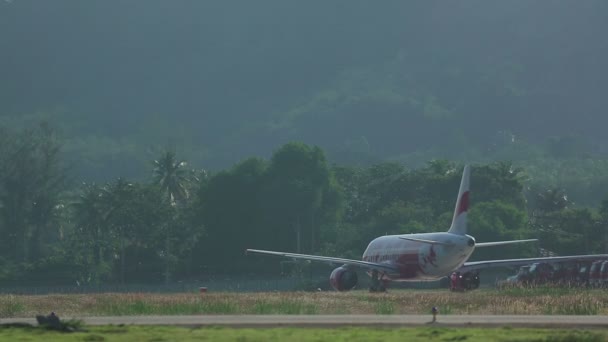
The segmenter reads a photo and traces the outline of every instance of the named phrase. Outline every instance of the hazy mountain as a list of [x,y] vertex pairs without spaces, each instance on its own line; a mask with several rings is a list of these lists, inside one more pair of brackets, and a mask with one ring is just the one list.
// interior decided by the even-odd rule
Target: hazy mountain
[[171,145],[200,167],[219,169],[249,155],[266,155],[289,139],[324,146],[333,160],[360,164],[392,157],[413,163],[436,157],[484,159],[534,156],[534,145],[557,156],[606,153],[606,146],[608,58],[608,3],[604,1],[467,1],[453,2],[429,1],[185,1],[50,1],[16,0],[0,2],[0,120],[11,126],[44,117],[60,127],[66,140],[66,150],[80,174],[103,179],[117,175],[138,176],[149,171],[148,162],[159,148]]

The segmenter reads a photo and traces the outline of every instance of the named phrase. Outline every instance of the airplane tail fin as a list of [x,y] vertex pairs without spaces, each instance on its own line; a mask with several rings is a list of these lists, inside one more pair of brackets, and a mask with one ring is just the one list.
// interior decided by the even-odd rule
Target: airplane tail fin
[[463,235],[467,233],[467,214],[469,207],[469,189],[470,169],[470,165],[465,165],[460,186],[457,200],[453,218],[450,229],[447,231],[450,233],[459,235]]

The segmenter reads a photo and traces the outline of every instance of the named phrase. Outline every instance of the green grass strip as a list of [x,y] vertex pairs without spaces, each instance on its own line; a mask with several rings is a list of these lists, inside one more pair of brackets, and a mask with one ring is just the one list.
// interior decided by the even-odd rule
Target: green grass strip
[[586,342],[607,341],[608,331],[602,330],[592,330],[588,331],[576,330],[489,328],[436,328],[432,327],[393,329],[385,328],[338,328],[332,329],[310,328],[237,329],[220,327],[192,328],[157,326],[97,326],[87,327],[85,332],[63,333],[44,330],[37,328],[0,328],[0,341],[43,341],[47,342],[58,341],[236,341],[240,342],[257,341],[313,341],[317,342],[328,341],[336,342],[371,341],[463,341],[471,342],[480,341],[508,341],[565,342],[569,341]]

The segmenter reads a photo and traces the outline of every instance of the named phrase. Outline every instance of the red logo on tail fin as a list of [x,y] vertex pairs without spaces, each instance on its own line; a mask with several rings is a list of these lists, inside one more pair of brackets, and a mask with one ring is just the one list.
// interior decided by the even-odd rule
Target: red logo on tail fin
[[466,212],[468,211],[469,203],[469,191],[465,191],[461,196],[459,200],[459,204],[457,209],[456,216],[460,215],[461,213]]

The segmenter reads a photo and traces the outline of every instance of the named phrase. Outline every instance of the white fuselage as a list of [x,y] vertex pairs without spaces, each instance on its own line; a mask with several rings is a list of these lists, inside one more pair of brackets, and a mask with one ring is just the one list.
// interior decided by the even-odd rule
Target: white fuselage
[[[448,275],[462,266],[474,251],[475,245],[475,239],[468,235],[458,235],[445,232],[433,233],[382,236],[371,241],[363,255],[362,261],[385,263],[395,266],[399,269],[399,273],[381,273],[381,278],[394,281],[435,280]],[[439,242],[434,244],[401,239],[403,237]]]

